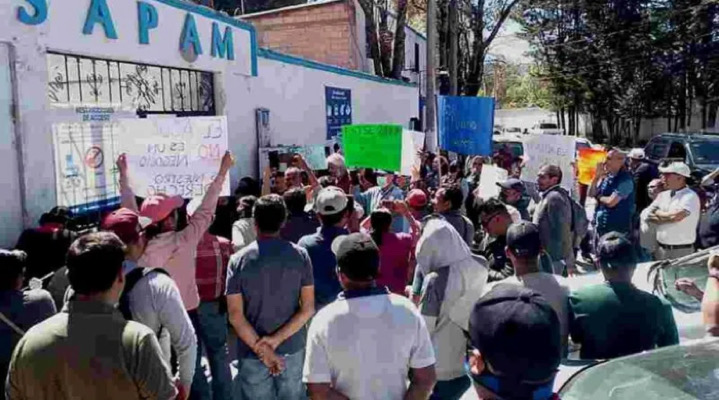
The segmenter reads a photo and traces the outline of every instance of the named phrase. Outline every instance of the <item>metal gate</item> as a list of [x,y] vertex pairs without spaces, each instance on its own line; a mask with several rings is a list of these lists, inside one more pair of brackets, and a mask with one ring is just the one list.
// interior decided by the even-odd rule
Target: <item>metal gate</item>
[[74,104],[80,105],[97,104],[121,104],[125,108],[136,109],[139,116],[144,117],[150,114],[171,114],[179,117],[190,116],[213,116],[215,112],[213,73],[187,69],[166,67],[148,64],[125,62],[82,56],[49,52],[47,56],[48,66],[48,95],[51,105]]

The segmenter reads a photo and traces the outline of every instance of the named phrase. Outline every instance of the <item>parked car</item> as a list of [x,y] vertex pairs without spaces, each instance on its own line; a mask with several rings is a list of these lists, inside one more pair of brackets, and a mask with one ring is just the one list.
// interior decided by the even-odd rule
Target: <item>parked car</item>
[[530,130],[530,134],[536,134],[559,135],[563,135],[565,130],[560,129],[556,123],[550,122],[539,122],[533,126]]
[[665,399],[698,400],[719,399],[719,375],[717,371],[719,348],[719,338],[707,338],[684,343],[647,352],[602,362],[583,369],[570,378],[560,389],[559,396],[562,400],[641,400]]
[[513,135],[498,135],[493,137],[493,153],[499,150],[502,146],[507,145],[512,154],[515,158],[523,156],[524,152],[523,141],[521,136]]
[[705,175],[715,170],[719,165],[719,135],[713,135],[697,133],[693,134],[665,133],[656,136],[651,139],[645,148],[646,157],[652,161],[658,163],[664,160],[680,160],[686,162],[692,171],[692,176],[699,180]]
[[505,135],[519,135],[522,133],[522,129],[518,127],[507,127],[509,128],[504,128],[502,133]]

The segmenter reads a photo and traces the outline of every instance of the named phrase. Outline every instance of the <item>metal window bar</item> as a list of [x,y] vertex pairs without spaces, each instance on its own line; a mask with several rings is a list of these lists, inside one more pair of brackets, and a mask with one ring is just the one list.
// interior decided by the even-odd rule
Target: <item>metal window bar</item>
[[[70,92],[76,84],[80,103],[85,104],[99,103],[107,98],[112,103],[117,102],[135,107],[139,116],[143,117],[149,114],[174,114],[180,116],[202,116],[217,115],[214,100],[214,84],[211,72],[202,71],[143,63],[135,63],[53,52],[48,52],[49,68],[49,80],[48,91],[52,104],[70,104],[78,100]],[[81,64],[92,62],[92,76],[83,76]],[[70,77],[70,66],[68,60],[74,61],[77,76]],[[60,76],[59,80],[53,81],[53,75]],[[107,70],[107,77],[102,76],[103,70]],[[89,92],[87,96],[83,94],[83,89]],[[113,77],[113,70],[118,74]],[[170,83],[165,82],[165,75]]]

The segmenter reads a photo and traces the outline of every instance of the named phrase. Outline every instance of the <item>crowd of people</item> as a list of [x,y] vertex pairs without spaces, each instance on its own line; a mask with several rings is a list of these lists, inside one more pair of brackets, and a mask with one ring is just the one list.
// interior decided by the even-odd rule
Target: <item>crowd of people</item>
[[[218,173],[203,197],[186,203],[182,198],[159,194],[140,199],[134,195],[124,154],[117,159],[122,207],[104,215],[96,230],[76,232],[68,209],[57,207],[42,217],[39,227],[24,231],[14,250],[0,250],[0,373],[7,377],[4,395],[7,399],[417,399],[458,400],[473,386],[480,399],[533,400],[558,399],[552,388],[561,360],[577,349],[581,359],[605,359],[628,355],[680,342],[670,304],[633,286],[632,278],[639,261],[677,258],[719,243],[719,203],[703,201],[689,183],[692,171],[681,161],[655,167],[638,148],[628,154],[612,148],[586,191],[597,203],[592,217],[562,184],[573,175],[556,165],[544,165],[536,176],[537,197],[520,178],[521,162],[498,155],[449,161],[445,155],[425,153],[409,178],[388,171],[347,168],[341,153],[327,157],[327,171],[313,171],[299,155],[284,172],[267,167],[260,183],[249,177],[241,179],[233,198],[220,198],[221,189],[235,161],[230,153],[224,154]],[[706,289],[685,282],[677,287],[701,300],[708,334],[719,335],[719,256],[710,257]],[[483,166],[489,162],[508,170],[509,179],[497,183],[500,195],[487,199],[479,189]],[[567,280],[590,269],[598,269],[606,282],[571,291]],[[700,182],[705,187],[714,186],[718,171]],[[236,365],[234,382],[230,366]]]

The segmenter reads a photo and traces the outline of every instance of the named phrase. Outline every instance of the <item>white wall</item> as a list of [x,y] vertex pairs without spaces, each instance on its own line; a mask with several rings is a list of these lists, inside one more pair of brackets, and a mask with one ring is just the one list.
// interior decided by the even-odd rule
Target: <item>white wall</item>
[[[260,106],[271,109],[271,125],[279,139],[291,143],[323,143],[326,135],[324,109],[324,85],[351,88],[355,123],[370,122],[395,122],[407,126],[409,119],[417,116],[417,88],[378,82],[271,60],[259,58],[258,77],[252,77],[252,28],[245,29],[233,25],[235,61],[210,57],[211,25],[214,19],[219,22],[221,32],[232,22],[211,12],[174,0],[143,0],[157,7],[160,25],[150,33],[150,45],[139,45],[137,23],[137,2],[128,0],[107,0],[119,38],[115,40],[107,39],[101,26],[96,24],[93,35],[83,35],[82,30],[90,0],[49,0],[48,18],[43,24],[33,26],[22,24],[16,17],[18,8],[22,6],[32,13],[32,7],[24,0],[0,0],[0,43],[7,43],[15,57],[10,62],[15,66],[18,119],[16,126],[24,150],[21,158],[25,173],[25,226],[34,225],[41,214],[56,204],[55,182],[51,122],[63,114],[50,105],[47,93],[48,77],[47,50],[86,56],[215,72],[216,111],[218,115],[227,115],[230,147],[238,155],[238,164],[231,173],[233,185],[244,175],[257,176],[257,153],[254,109]],[[0,110],[0,158],[4,164],[0,164],[3,189],[0,199],[7,214],[20,215],[18,173],[12,168],[14,151],[7,116]],[[204,52],[194,63],[186,62],[179,53],[180,33],[188,11],[193,11]],[[18,232],[0,232],[0,245],[6,245],[16,239]],[[5,96],[2,74],[2,60],[0,56],[0,95]],[[13,227],[13,222],[0,216],[0,222]],[[0,107],[4,107],[3,100],[7,103],[6,97],[0,97]]]
[[0,238],[0,245],[5,248],[14,246],[17,233],[22,227],[22,211],[20,199],[20,181],[18,175],[18,165],[15,147],[15,134],[12,111],[12,82],[10,66],[10,47],[0,42],[0,170],[2,174],[0,196]]
[[[524,109],[499,109],[495,111],[495,125],[499,125],[505,128],[518,127],[522,129],[530,129],[536,124],[541,121],[552,122],[557,123],[556,113],[542,108],[526,108]],[[590,121],[586,116],[580,114],[578,131],[580,135],[585,135],[591,130]]]
[[303,144],[321,144],[326,143],[325,86],[352,89],[353,123],[395,123],[408,127],[410,118],[418,116],[418,88],[404,85],[382,83],[312,68],[308,68],[286,62],[260,57],[258,64],[260,73],[258,78],[242,78],[226,92],[228,104],[244,103],[241,108],[228,113],[228,125],[240,132],[241,140],[232,141],[243,145],[232,148],[238,154],[240,174],[255,176],[257,172],[257,144],[254,125],[254,110],[261,107],[270,109],[270,128],[275,142],[282,145]]

